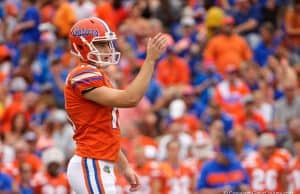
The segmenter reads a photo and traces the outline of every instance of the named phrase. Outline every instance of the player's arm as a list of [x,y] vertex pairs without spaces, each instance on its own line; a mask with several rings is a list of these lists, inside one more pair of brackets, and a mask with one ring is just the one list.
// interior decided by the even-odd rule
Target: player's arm
[[125,169],[130,168],[129,162],[128,161],[126,157],[122,151],[120,149],[116,163],[116,166],[118,171],[123,173]]
[[126,179],[127,181],[130,185],[130,191],[133,192],[137,191],[140,187],[140,183],[138,178],[134,170],[131,168],[127,159],[123,152],[120,149],[119,153],[118,158],[116,162],[116,166],[118,171],[121,172]]
[[165,50],[167,41],[167,37],[161,34],[157,34],[154,38],[148,40],[147,49],[147,56],[144,63],[135,79],[131,82],[127,89],[123,90],[114,89],[102,86],[103,87],[98,87],[90,91],[85,93],[84,96],[87,99],[106,106],[117,107],[132,107],[136,105],[140,101],[147,89],[152,76],[154,70],[154,66],[156,61]]

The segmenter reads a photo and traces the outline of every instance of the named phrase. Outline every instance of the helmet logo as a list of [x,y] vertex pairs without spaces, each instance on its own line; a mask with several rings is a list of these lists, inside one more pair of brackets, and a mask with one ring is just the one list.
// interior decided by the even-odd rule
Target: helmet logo
[[98,30],[92,29],[75,28],[74,28],[71,33],[72,33],[73,36],[98,36],[99,34]]

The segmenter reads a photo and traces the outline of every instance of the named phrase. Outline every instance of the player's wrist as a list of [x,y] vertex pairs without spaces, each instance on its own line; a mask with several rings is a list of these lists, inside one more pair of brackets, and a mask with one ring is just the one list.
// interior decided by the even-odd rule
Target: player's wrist
[[146,57],[145,62],[150,65],[154,65],[156,62],[156,60],[151,58],[152,57]]

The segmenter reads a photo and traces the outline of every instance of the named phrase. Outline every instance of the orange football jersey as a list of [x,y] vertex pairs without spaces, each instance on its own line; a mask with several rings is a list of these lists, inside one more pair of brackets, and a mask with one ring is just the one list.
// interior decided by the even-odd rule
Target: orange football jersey
[[32,185],[34,189],[35,193],[44,194],[54,193],[65,194],[70,194],[71,192],[70,186],[69,186],[67,178],[65,174],[61,174],[56,177],[52,177],[45,173],[40,172],[35,175],[32,181]]
[[274,153],[275,155],[279,157],[284,161],[286,166],[288,166],[289,162],[291,161],[292,157],[290,153],[291,152],[289,152],[285,149],[281,148],[277,148]]
[[295,158],[291,161],[290,162],[289,169],[290,187],[294,194],[300,194],[300,158],[298,157],[299,158]]
[[120,148],[120,132],[118,122],[118,111],[116,108],[104,106],[83,98],[83,92],[88,89],[105,86],[111,88],[112,86],[108,78],[102,70],[90,65],[79,65],[70,72],[67,78],[64,91],[65,101],[65,108],[72,123],[75,131],[75,133],[73,137],[76,142],[76,149],[75,154],[80,155],[78,156],[102,160],[115,161],[118,155]]
[[193,172],[183,164],[180,164],[177,169],[172,168],[172,167],[169,163],[165,162],[164,161],[161,165],[160,170],[161,168],[161,174],[160,179],[161,177],[161,183],[163,184],[162,189],[162,194],[191,194],[193,189]]
[[283,190],[283,186],[281,182],[282,175],[286,174],[286,164],[284,160],[276,154],[274,153],[268,161],[264,161],[261,157],[258,152],[254,152],[256,153],[249,154],[249,156],[244,160],[243,164],[249,175],[250,180],[251,184],[251,190],[254,191],[267,191],[282,192]]

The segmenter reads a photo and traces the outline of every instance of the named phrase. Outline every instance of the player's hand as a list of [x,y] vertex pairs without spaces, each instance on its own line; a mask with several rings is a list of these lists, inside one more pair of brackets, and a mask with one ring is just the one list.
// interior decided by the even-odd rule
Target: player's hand
[[134,192],[140,189],[140,183],[138,177],[135,172],[132,168],[128,167],[128,168],[124,170],[124,176],[129,184],[130,184],[130,192]]
[[156,34],[153,38],[149,38],[147,45],[147,55],[146,60],[149,60],[154,61],[158,60],[161,55],[165,50],[167,46],[168,39],[167,36],[161,33]]

